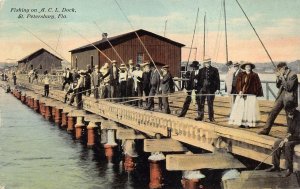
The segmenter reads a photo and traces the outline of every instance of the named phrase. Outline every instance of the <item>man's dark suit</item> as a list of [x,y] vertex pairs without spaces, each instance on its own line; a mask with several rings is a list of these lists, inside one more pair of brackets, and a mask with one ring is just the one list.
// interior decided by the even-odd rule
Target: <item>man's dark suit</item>
[[207,97],[208,109],[209,118],[212,122],[214,119],[214,115],[213,104],[215,96],[213,95],[207,95],[207,96],[204,94],[213,94],[218,90],[220,90],[220,81],[218,69],[211,66],[208,67],[210,68],[205,67],[200,69],[198,75],[196,76],[197,82],[197,90],[201,96],[196,96],[201,99],[200,100],[200,105],[198,108],[198,116],[197,120],[203,120],[204,116],[204,110],[205,100]]

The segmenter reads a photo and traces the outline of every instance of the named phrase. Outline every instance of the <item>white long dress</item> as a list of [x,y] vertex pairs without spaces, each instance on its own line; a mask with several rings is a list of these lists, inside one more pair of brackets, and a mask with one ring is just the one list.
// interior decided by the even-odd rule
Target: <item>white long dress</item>
[[255,95],[247,95],[246,99],[245,100],[243,96],[238,95],[235,100],[230,116],[229,120],[229,124],[236,125],[242,125],[252,127],[256,127],[257,124],[260,120],[260,112],[258,103],[257,98]]

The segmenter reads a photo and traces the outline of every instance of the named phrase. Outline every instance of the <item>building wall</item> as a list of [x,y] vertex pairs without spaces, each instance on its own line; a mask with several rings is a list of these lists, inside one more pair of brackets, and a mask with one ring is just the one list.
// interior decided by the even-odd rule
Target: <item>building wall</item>
[[51,67],[53,69],[61,69],[62,65],[61,64],[61,60],[57,59],[56,57],[49,53],[44,51],[44,52],[37,56],[31,60],[25,63],[26,66],[21,66],[24,64],[19,64],[22,70],[22,67],[27,71],[31,69],[31,65],[33,65],[33,68],[37,70],[39,74],[43,74],[46,69],[49,73],[51,71]]
[[[154,61],[169,65],[170,67],[170,71],[173,76],[180,76],[181,51],[181,48],[177,46],[147,35],[141,36],[141,38]],[[150,59],[146,53],[138,38],[133,39],[125,42],[114,46],[115,49],[125,63],[128,63],[129,59],[132,59],[135,65],[137,62],[137,57],[138,53],[143,53],[144,57],[144,61],[149,61]],[[77,56],[78,69],[86,69],[87,64],[89,64],[90,60],[90,56],[93,55],[94,57],[94,62],[98,62],[100,67],[106,62],[110,61],[101,54],[96,50],[90,50],[82,52],[72,53],[72,68],[76,67],[75,66],[75,57]],[[112,48],[107,48],[102,51],[112,60],[117,60],[119,65],[123,63]]]
[[83,51],[85,52],[73,53],[71,55],[71,67],[72,69],[76,68],[76,57],[77,59],[77,69],[79,70],[83,69],[85,70],[87,69],[87,65],[91,65],[91,56],[93,56],[93,62],[94,66],[98,64],[99,60],[98,50],[96,49],[92,49],[94,50]]

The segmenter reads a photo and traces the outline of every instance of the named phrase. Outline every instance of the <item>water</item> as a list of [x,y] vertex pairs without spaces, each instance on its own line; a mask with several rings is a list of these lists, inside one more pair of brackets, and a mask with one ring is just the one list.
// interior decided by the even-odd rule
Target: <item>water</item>
[[[58,189],[62,188],[67,189],[82,188],[89,189],[128,188],[126,189],[147,188],[148,184],[147,177],[135,179],[124,172],[120,163],[111,164],[106,161],[103,151],[97,151],[87,148],[79,142],[72,139],[72,136],[65,131],[60,129],[53,124],[45,120],[38,114],[23,104],[11,95],[5,93],[0,89],[0,162],[0,189],[5,185],[5,189]],[[144,172],[148,172],[147,168]]]

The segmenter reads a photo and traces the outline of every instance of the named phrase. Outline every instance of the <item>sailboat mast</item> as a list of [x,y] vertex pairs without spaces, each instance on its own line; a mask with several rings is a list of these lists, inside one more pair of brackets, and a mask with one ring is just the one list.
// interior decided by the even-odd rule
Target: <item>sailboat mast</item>
[[228,50],[227,35],[227,26],[226,15],[226,11],[225,0],[223,0],[224,15],[224,19],[225,31],[225,39],[226,53],[226,64],[228,61]]
[[205,59],[205,55],[206,51],[205,53],[206,49],[206,13],[205,11],[204,20],[204,31],[203,46],[203,61]]

